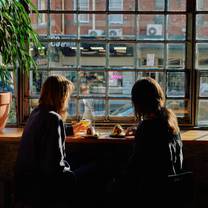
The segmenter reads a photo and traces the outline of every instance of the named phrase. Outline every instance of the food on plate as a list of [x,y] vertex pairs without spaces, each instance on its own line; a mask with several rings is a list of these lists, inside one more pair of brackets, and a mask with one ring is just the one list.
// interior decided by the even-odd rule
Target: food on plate
[[86,131],[86,136],[84,137],[93,138],[98,138],[99,135],[98,134],[95,130],[95,128],[93,126],[89,126]]
[[79,122],[79,123],[83,125],[83,126],[87,128],[88,127],[91,125],[91,120],[87,119],[84,119]]
[[136,127],[131,127],[127,128],[125,136],[135,136],[136,132]]
[[116,124],[113,129],[111,136],[125,136],[125,132],[123,128],[120,124]]

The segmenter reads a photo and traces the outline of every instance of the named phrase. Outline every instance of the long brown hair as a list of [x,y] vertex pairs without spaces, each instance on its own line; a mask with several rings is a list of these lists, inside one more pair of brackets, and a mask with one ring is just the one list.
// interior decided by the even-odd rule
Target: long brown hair
[[54,75],[49,77],[48,77],[46,81],[44,83],[41,89],[41,92],[39,100],[39,104],[42,105],[50,107],[50,108],[56,112],[61,115],[62,119],[65,120],[67,116],[67,112],[68,100],[70,96],[74,89],[74,86],[72,82],[70,81],[65,77],[61,75]]
[[164,107],[165,103],[165,97],[163,91],[161,87],[157,81],[149,77],[139,80],[137,80],[132,89],[131,93],[131,97],[132,101],[135,111],[135,117],[140,118],[147,114],[151,114],[152,113],[159,116],[164,120],[165,120],[168,126],[169,130],[173,133],[178,133],[179,129],[177,120],[176,116],[173,111]]

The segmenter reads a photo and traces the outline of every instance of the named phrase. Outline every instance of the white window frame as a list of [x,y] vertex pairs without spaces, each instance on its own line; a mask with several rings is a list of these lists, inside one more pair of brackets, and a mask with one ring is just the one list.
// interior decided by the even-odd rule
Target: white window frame
[[[46,24],[46,14],[44,13],[39,13],[38,20],[38,24]],[[38,0],[38,10],[45,10],[46,8],[46,0]]]

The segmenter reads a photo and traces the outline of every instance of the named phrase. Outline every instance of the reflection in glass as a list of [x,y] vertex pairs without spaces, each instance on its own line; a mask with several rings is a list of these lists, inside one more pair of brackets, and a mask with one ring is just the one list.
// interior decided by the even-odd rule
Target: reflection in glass
[[208,104],[208,100],[199,100],[198,115],[198,125],[208,126],[208,107],[207,109]]
[[165,67],[163,66],[164,62],[164,44],[157,44],[145,43],[147,44],[140,43],[142,44],[137,44],[137,50],[138,66],[139,68],[154,69],[159,69]]
[[67,42],[60,41],[62,42],[50,42],[49,45],[49,66],[54,67],[52,68],[59,67],[76,67],[77,65],[76,50],[77,52],[77,43],[75,42],[71,42],[65,41]]
[[76,100],[72,99],[70,99],[68,105],[68,111],[69,117],[72,117],[76,115],[77,109],[77,104]]
[[208,51],[208,44],[206,43],[200,43],[196,44],[196,68],[199,69],[208,68],[208,55],[207,57]]
[[185,45],[183,44],[168,44],[167,47],[167,68],[182,69],[184,68],[185,64]]
[[134,66],[134,44],[120,44],[114,43],[116,44],[110,44],[109,49],[109,65],[113,67],[115,67],[117,66],[125,68],[132,67]]
[[168,97],[184,97],[185,95],[185,73],[183,72],[168,72],[167,75],[167,92],[166,92]]
[[207,40],[208,38],[208,31],[207,27],[208,19],[208,14],[200,14],[196,16],[196,39],[201,40]]
[[[105,76],[106,78],[105,72],[97,72],[81,71],[80,73],[79,71],[80,87],[80,95],[85,97],[90,96],[104,96],[105,94],[106,87],[105,86],[106,80]],[[87,89],[87,91],[83,91],[83,89]]]
[[133,72],[128,72],[114,71],[110,71],[108,74],[109,79],[108,83],[109,85],[108,90],[108,94],[112,96],[119,97],[130,97],[131,91],[132,86],[135,81],[135,73]]
[[117,117],[127,117],[134,116],[134,110],[131,102],[126,100],[110,100],[109,102],[109,106],[110,116]]
[[96,67],[97,66],[103,66],[105,65],[105,61],[106,47],[105,43],[91,42],[83,42],[81,43],[80,52],[81,50],[80,64],[83,66],[89,67],[90,66]]
[[164,16],[162,15],[138,15],[137,22],[137,35],[138,35],[137,39],[143,40],[144,39],[150,39],[148,40],[157,39],[164,39]]
[[167,36],[169,40],[183,40],[185,39],[186,31],[186,16],[184,15],[168,15],[167,18],[168,27],[167,28]]

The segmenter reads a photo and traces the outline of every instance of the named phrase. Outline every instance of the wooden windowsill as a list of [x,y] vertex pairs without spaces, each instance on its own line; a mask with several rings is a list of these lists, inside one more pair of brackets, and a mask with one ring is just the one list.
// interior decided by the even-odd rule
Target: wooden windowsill
[[[130,138],[112,138],[106,135],[102,135],[101,138],[97,139],[92,139],[86,138],[79,136],[71,137],[73,136],[66,137],[66,142],[69,143],[128,143],[132,141],[134,139]],[[182,140],[186,142],[187,141],[208,142],[208,131],[204,130],[189,130],[185,131],[181,131]],[[23,128],[6,128],[1,132],[0,133],[0,142],[2,141],[19,142],[21,139]]]

